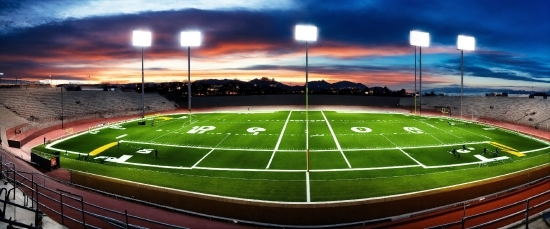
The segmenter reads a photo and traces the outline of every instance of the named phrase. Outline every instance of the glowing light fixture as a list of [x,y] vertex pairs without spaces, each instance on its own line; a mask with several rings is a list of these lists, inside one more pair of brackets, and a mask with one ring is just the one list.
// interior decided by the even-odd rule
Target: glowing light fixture
[[202,39],[202,35],[200,31],[183,31],[185,32],[181,32],[180,41],[181,41],[181,45],[182,47],[185,46],[189,47],[190,46],[200,46],[201,44]]
[[144,112],[145,108],[144,101],[144,60],[143,47],[147,47],[151,46],[151,42],[152,38],[151,32],[147,31],[134,30],[133,33],[133,46],[137,46],[141,47],[142,59],[142,118],[144,118]]
[[190,113],[191,111],[191,91],[190,70],[190,47],[193,46],[200,46],[202,41],[202,35],[200,31],[182,31],[180,35],[180,40],[181,46],[187,46],[188,48],[188,107]]
[[133,46],[136,46],[147,47],[151,46],[151,42],[152,38],[151,32],[147,31],[143,31],[135,30],[133,32]]
[[475,38],[470,36],[458,35],[457,42],[457,48],[460,50],[474,51],[475,49]]
[[318,30],[316,26],[308,25],[296,25],[295,28],[295,40],[302,41],[316,41],[317,39],[318,34]]
[[423,47],[429,47],[430,43],[430,38],[429,33],[418,31],[412,30],[414,31],[410,31],[410,44],[414,46]]

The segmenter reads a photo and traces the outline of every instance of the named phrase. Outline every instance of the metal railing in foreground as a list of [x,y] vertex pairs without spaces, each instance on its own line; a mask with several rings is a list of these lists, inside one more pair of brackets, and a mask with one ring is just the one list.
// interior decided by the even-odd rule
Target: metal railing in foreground
[[[533,214],[542,212],[550,206],[550,190],[547,191],[517,202],[504,206],[487,211],[468,216],[463,216],[461,220],[431,227],[430,229],[451,227],[460,225],[463,229],[468,221],[470,221],[484,217],[511,209],[520,207],[522,205],[526,206],[520,210],[507,215],[489,220],[483,223],[478,224],[469,226],[468,228],[473,228],[494,227],[494,224],[499,223],[505,220],[511,219],[519,215],[524,214],[526,218],[519,223],[522,224],[527,228],[530,221],[530,213]],[[533,205],[529,202],[538,199],[544,196],[549,197],[545,200],[538,200],[542,202]],[[466,205],[464,205],[464,213],[466,210]],[[535,211],[535,213],[531,212]]]
[[[14,187],[9,190],[5,188],[0,189],[0,198],[3,194],[4,199],[0,199],[0,203],[4,203],[3,209],[0,209],[0,220],[15,226],[26,228],[40,228],[42,218],[44,215],[43,211],[56,215],[60,217],[62,225],[69,226],[73,228],[80,224],[84,228],[101,228],[107,225],[118,228],[147,228],[138,224],[147,225],[151,227],[176,228],[186,228],[183,227],[128,214],[127,210],[122,212],[86,202],[84,197],[64,190],[47,187],[44,179],[44,184],[38,184],[34,176],[43,174],[16,170],[15,164],[6,160],[6,158],[0,155],[0,178]],[[10,205],[19,208],[32,212],[35,216],[35,222],[28,225],[11,219],[4,218],[6,205]],[[15,192],[20,192],[23,196],[24,202],[23,206],[12,201],[8,201],[10,197],[15,199]],[[109,212],[106,216],[105,212]]]

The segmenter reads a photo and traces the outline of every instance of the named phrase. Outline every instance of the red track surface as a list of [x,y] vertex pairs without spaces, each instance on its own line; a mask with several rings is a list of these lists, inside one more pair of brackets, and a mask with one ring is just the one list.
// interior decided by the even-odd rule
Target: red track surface
[[[86,191],[40,176],[35,176],[35,181],[40,184],[54,190],[58,189],[82,196],[85,201],[109,209],[121,212],[127,210],[128,214],[174,225],[192,228],[245,228],[249,226],[222,221],[212,220],[202,217],[178,213],[114,198],[92,192]],[[364,228],[423,228],[458,221],[463,217],[463,205],[457,207],[393,222],[365,226]],[[499,197],[472,203],[466,207],[466,217],[524,200],[550,189],[550,183],[548,179],[542,182],[507,194]],[[34,139],[24,146],[22,150],[10,148],[5,148],[13,154],[25,159],[30,160],[29,152],[32,147],[43,143],[43,138],[56,139],[64,136],[65,130],[56,130]],[[502,211],[467,220],[466,227],[477,225],[525,209],[525,205],[521,204]],[[504,124],[508,128],[519,130],[544,138],[550,136],[547,132],[513,124]],[[85,205],[85,210],[125,222],[125,216]],[[40,172],[28,164],[9,155],[3,155],[16,164],[16,170]],[[90,216],[85,216],[86,223],[103,228],[114,228],[110,224]],[[70,181],[69,172],[64,170],[57,170],[46,175],[57,179]],[[162,226],[131,218],[128,223],[151,228],[158,228]],[[517,217],[494,224],[489,227],[501,227],[523,219],[524,215],[522,214]],[[82,214],[64,206],[64,214],[78,220],[82,220]],[[98,125],[98,123],[88,123],[73,127],[75,133]],[[39,201],[60,212],[59,203],[55,203],[42,197]],[[550,193],[530,201],[530,206],[550,199]],[[63,196],[63,202],[80,209],[80,203]],[[61,223],[61,217],[47,210],[43,210],[48,216]],[[65,225],[71,228],[78,228],[82,226],[64,218]],[[108,120],[108,122],[115,122],[129,119],[127,117]],[[550,203],[538,209],[538,212],[550,208]],[[51,193],[47,195],[59,199],[59,194]],[[537,213],[537,211],[530,211],[531,215]],[[461,228],[459,224],[454,228]]]

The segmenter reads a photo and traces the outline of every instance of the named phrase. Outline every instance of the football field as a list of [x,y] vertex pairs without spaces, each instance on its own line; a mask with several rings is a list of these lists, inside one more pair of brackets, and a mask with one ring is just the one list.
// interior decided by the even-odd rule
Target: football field
[[372,113],[344,111],[295,111],[235,112],[222,112],[147,116],[145,125],[138,125],[138,120],[108,124],[35,148],[34,152],[48,153],[61,152],[61,164],[64,168],[154,185],[208,194],[237,198],[289,202],[311,202],[353,200],[401,194],[441,188],[495,177],[550,163],[550,143],[521,134],[487,125],[442,117],[424,117],[393,113]]

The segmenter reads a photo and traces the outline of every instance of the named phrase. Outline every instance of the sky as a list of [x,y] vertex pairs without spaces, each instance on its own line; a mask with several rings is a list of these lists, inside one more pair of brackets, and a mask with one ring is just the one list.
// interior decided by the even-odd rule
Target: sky
[[458,35],[474,36],[476,40],[475,51],[464,51],[464,87],[466,92],[485,92],[494,90],[550,91],[550,0],[462,0],[458,1],[436,0],[413,1],[409,0],[250,0],[172,0],[160,1],[138,0],[80,1],[66,0],[36,1],[20,0],[1,0],[0,5],[0,71],[4,80],[16,78],[31,81],[97,83],[128,83],[141,82],[141,47],[132,46],[132,30],[147,30],[153,34],[151,47],[143,47],[145,82],[187,81],[188,67],[187,48],[180,45],[180,31],[201,31],[203,37],[201,47],[191,47],[191,80],[208,79],[237,79],[245,81],[265,76],[290,85],[304,85],[306,65],[306,43],[294,40],[294,27],[298,24],[315,25],[318,29],[318,40],[307,44],[309,80],[324,80],[332,83],[344,80],[361,83],[367,86],[386,86],[393,90],[405,89],[411,93],[415,88],[415,48],[417,65],[417,82],[420,82],[420,49],[409,44],[409,34],[412,29],[430,33],[430,47],[422,47],[422,91],[458,92],[461,84],[461,52],[456,46]]

